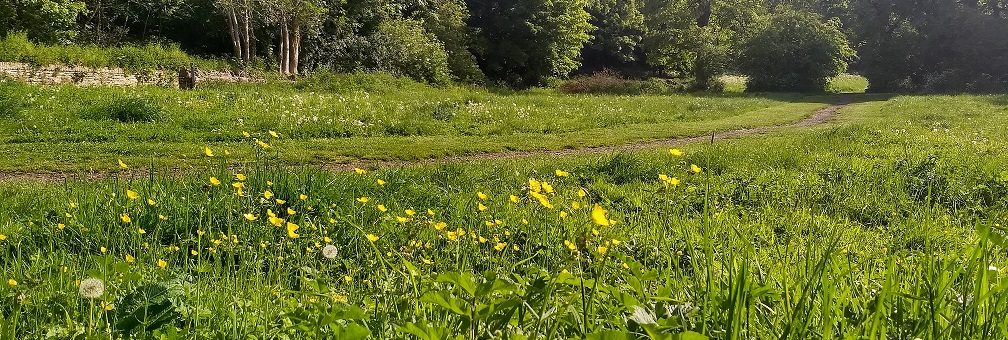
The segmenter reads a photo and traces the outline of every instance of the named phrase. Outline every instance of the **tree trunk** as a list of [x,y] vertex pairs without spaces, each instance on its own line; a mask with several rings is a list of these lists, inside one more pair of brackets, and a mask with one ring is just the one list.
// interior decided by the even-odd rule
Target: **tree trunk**
[[300,25],[296,19],[293,25],[292,48],[290,59],[290,70],[292,74],[299,74],[299,57],[301,37],[301,30]]
[[707,26],[710,22],[712,14],[712,2],[715,0],[699,0],[697,18],[697,26],[702,28]]
[[238,30],[238,20],[235,11],[233,7],[229,7],[227,10],[228,22],[229,30],[229,34],[232,41],[232,45],[235,58],[241,63],[243,62],[242,48],[241,43],[241,39],[240,34]]
[[250,46],[251,36],[252,32],[250,23],[251,19],[250,6],[247,0],[243,2],[243,42],[242,59],[243,65],[247,65],[251,62],[252,56],[252,50]]
[[280,27],[280,40],[281,38],[280,46],[279,61],[281,74],[285,75],[289,74],[289,54],[290,50],[289,39],[289,34],[287,21],[285,20],[281,20]]

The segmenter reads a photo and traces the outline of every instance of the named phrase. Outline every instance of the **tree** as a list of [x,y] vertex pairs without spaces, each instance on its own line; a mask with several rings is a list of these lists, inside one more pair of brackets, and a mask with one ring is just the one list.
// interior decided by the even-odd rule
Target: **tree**
[[847,64],[854,56],[854,52],[849,46],[845,36],[839,29],[837,21],[823,22],[818,15],[807,12],[785,9],[773,15],[767,25],[744,44],[740,65],[745,73],[750,77],[749,88],[760,90],[806,91],[822,91],[828,80],[846,70]]
[[24,31],[31,40],[56,43],[65,43],[71,41],[77,34],[76,20],[79,15],[86,12],[86,7],[84,2],[76,0],[22,0],[14,1],[6,0],[0,2],[0,37],[16,31]]
[[299,66],[302,36],[303,29],[319,24],[325,11],[324,5],[316,0],[277,0],[271,2],[263,8],[266,14],[267,21],[275,25],[279,32],[280,41],[278,45],[277,58],[281,74],[288,75],[299,74]]
[[636,0],[591,0],[586,8],[591,17],[590,24],[596,27],[589,42],[585,46],[582,52],[584,63],[582,67],[582,71],[600,71],[604,69],[620,70],[626,72],[632,72],[635,67],[639,69],[643,60],[640,45],[645,31],[644,16],[641,12],[642,4]]
[[215,0],[215,6],[225,16],[229,35],[234,57],[241,65],[249,65],[254,56],[253,37],[254,32],[253,19],[253,14],[255,3],[253,0]]
[[565,77],[580,66],[580,50],[590,38],[589,33],[593,27],[588,23],[589,15],[584,9],[586,4],[585,0],[469,0],[468,4],[472,15],[468,23],[477,30],[477,41],[474,50],[482,70],[495,83],[519,87],[526,87],[544,84],[549,78]]

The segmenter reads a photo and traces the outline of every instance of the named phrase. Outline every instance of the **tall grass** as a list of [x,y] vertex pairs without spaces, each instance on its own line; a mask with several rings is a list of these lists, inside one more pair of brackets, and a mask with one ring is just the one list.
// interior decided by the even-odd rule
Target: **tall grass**
[[[1008,287],[1005,219],[1008,214],[1008,168],[1003,154],[989,152],[1005,147],[1005,140],[983,139],[1005,131],[1004,111],[993,96],[903,97],[886,102],[860,104],[844,111],[839,125],[784,135],[690,146],[678,157],[667,149],[628,154],[483,162],[342,173],[274,166],[277,148],[286,142],[262,133],[255,137],[273,146],[265,150],[249,137],[241,147],[255,149],[258,161],[247,167],[229,168],[221,149],[203,150],[204,171],[57,184],[0,184],[0,279],[18,281],[0,288],[3,330],[17,338],[90,334],[105,336],[167,337],[426,338],[687,338],[853,338],[990,339],[1007,337]],[[106,294],[92,301],[77,293],[79,280],[95,276],[106,283]],[[337,249],[331,259],[322,253],[327,243]],[[966,114],[943,107],[970,107]],[[963,136],[977,143],[962,148]]]
[[191,56],[181,50],[177,44],[150,43],[145,45],[126,45],[118,47],[100,47],[96,45],[54,45],[38,44],[30,41],[25,33],[10,33],[0,40],[0,61],[27,63],[40,66],[51,65],[83,66],[90,67],[116,67],[135,72],[158,70],[173,70],[194,65],[202,69],[226,70],[231,68],[231,63],[221,60],[205,59]]

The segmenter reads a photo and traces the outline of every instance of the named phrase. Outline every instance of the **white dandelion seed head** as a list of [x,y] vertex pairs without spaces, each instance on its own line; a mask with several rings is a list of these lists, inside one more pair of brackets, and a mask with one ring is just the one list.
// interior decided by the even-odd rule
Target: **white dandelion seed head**
[[103,283],[100,279],[94,278],[89,278],[81,281],[79,287],[79,291],[80,295],[86,298],[91,299],[96,299],[102,296],[105,288]]
[[323,256],[328,259],[332,259],[336,258],[338,254],[338,248],[331,244],[328,244],[323,247],[322,252]]

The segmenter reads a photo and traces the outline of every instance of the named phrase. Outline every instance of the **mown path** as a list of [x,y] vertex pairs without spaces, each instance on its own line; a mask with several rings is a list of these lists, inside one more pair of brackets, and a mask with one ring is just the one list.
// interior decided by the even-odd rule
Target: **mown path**
[[[462,163],[491,160],[542,157],[554,157],[587,154],[601,154],[676,146],[708,141],[738,138],[769,133],[785,129],[799,127],[809,127],[826,123],[835,117],[840,109],[851,103],[851,98],[843,97],[828,107],[816,111],[811,115],[801,120],[786,124],[747,128],[716,132],[709,135],[653,140],[610,146],[584,147],[555,150],[509,151],[478,153],[463,155],[414,160],[372,160],[362,159],[346,163],[306,164],[332,171],[347,171],[357,168],[394,168],[445,163]],[[19,182],[56,182],[68,180],[99,180],[116,176],[123,178],[137,178],[147,176],[149,172],[141,169],[127,170],[129,171],[84,173],[78,172],[0,172],[0,181]],[[183,172],[177,169],[172,171]]]

